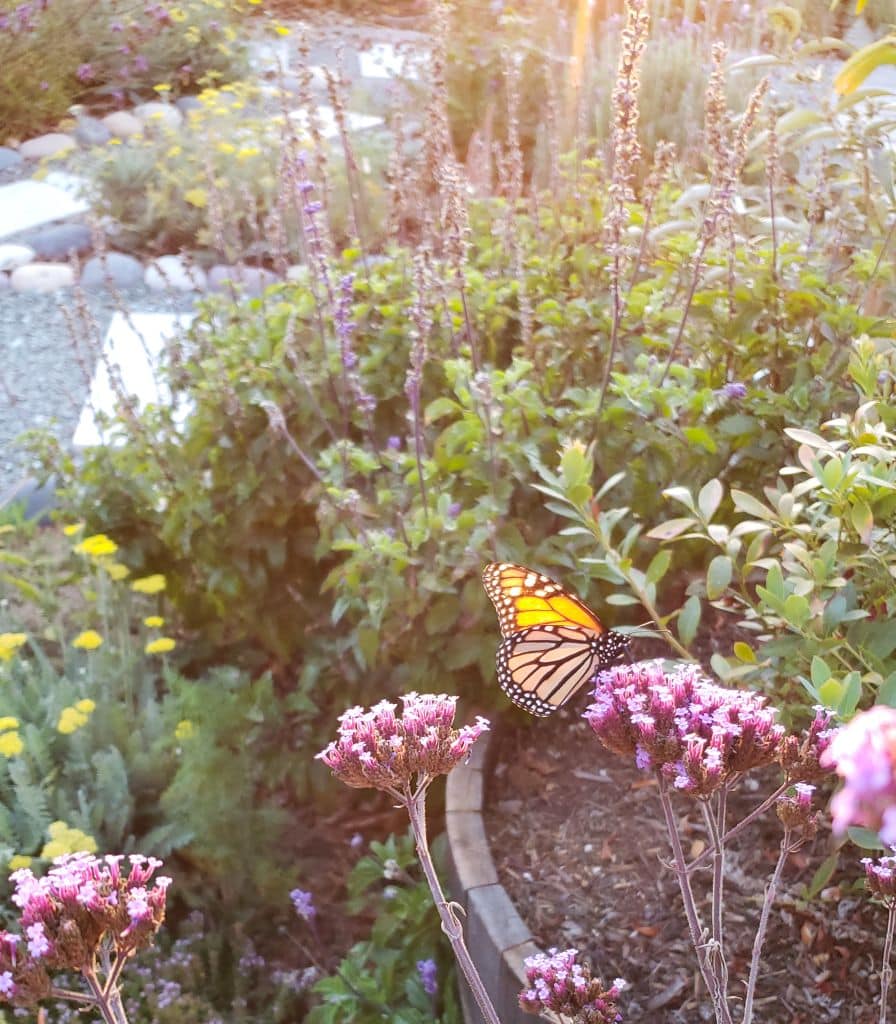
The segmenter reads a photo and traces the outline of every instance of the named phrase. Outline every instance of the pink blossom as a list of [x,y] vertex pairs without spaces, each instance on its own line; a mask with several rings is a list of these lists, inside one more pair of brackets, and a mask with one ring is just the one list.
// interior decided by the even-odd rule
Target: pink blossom
[[835,733],[821,760],[821,764],[832,768],[844,779],[844,785],[831,802],[834,832],[842,833],[851,825],[861,825],[878,831],[883,842],[888,845],[896,845],[896,709],[883,705],[879,705],[859,714]]

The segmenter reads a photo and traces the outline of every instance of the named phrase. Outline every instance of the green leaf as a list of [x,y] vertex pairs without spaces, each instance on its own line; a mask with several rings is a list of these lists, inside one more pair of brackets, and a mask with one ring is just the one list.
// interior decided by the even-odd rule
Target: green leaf
[[687,440],[708,452],[712,454],[717,453],[717,444],[708,431],[702,427],[685,427],[682,431]]
[[649,582],[656,583],[660,581],[665,575],[671,563],[672,555],[671,550],[665,549],[658,552],[651,561],[645,573],[646,578]]
[[702,609],[700,598],[696,595],[692,595],[685,603],[680,612],[677,619],[677,630],[679,638],[683,645],[687,646],[694,640],[701,617]]
[[696,520],[688,517],[670,519],[647,532],[646,537],[659,540],[670,540],[680,535],[690,528],[695,525]]
[[812,658],[810,675],[813,683],[816,688],[820,688],[832,676],[832,672],[824,659],[817,655]]
[[766,579],[766,586],[769,592],[776,598],[783,601],[786,596],[782,571],[779,563],[776,562],[769,568]]
[[896,63],[896,37],[890,35],[871,43],[857,51],[843,66],[833,82],[838,95],[847,95],[855,91],[876,68],[884,64]]
[[815,872],[809,883],[804,889],[804,899],[813,899],[825,888],[833,876],[839,862],[839,851],[835,851],[824,860]]
[[752,648],[746,643],[742,641],[738,641],[733,646],[733,651],[736,657],[742,662],[756,664],[756,655]]
[[736,507],[741,511],[752,517],[768,520],[773,520],[777,518],[774,512],[761,502],[748,493],[736,489],[732,489],[731,494],[732,499]]
[[795,594],[791,594],[784,600],[783,611],[783,615],[791,625],[800,628],[808,621],[811,616],[811,612],[808,600],[801,595]]
[[821,480],[825,487],[831,490],[835,490],[844,478],[844,469],[841,460],[836,456],[827,460],[821,472]]
[[877,833],[870,829],[858,826],[850,826],[847,830],[847,835],[853,843],[863,849],[872,850],[883,850],[884,846]]
[[892,707],[896,707],[896,670],[886,678],[879,688],[877,698],[877,703],[884,704]]
[[858,672],[852,671],[846,676],[843,682],[843,692],[838,709],[838,713],[842,719],[848,719],[853,716],[861,696],[861,677]]
[[800,444],[804,444],[814,449],[830,450],[830,446],[828,442],[820,436],[810,431],[799,428],[785,428],[784,432],[793,440]]
[[610,595],[606,598],[605,603],[610,605],[625,606],[637,605],[639,602],[637,598],[631,595],[618,593]]
[[874,526],[874,520],[872,511],[866,502],[861,500],[851,507],[850,515],[852,523],[861,541],[866,545],[870,543],[872,531]]
[[664,497],[669,498],[683,504],[690,510],[696,514],[697,510],[694,500],[688,488],[679,486],[665,489],[662,493]]
[[834,678],[830,678],[818,688],[818,695],[820,700],[825,707],[831,710],[836,711],[839,707],[843,695],[844,689],[840,681]]
[[712,479],[705,484],[700,490],[697,501],[698,507],[705,521],[707,522],[711,521],[721,502],[724,492],[723,486],[718,479]]
[[725,555],[719,555],[712,559],[708,568],[706,582],[707,597],[711,600],[715,600],[725,592],[731,580],[733,572],[733,567],[731,558]]

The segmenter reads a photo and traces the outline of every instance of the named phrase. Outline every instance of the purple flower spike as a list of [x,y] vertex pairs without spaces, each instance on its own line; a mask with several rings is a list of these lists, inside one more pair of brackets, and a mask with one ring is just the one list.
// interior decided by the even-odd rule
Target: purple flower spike
[[616,666],[598,675],[593,702],[584,716],[603,744],[613,752],[633,757],[640,769],[660,771],[678,790],[702,798],[729,784],[744,771],[776,761],[784,735],[784,728],[775,722],[775,713],[760,694],[724,688],[705,678],[695,665],[682,665],[668,674],[660,661]]
[[547,954],[539,953],[524,960],[528,987],[519,994],[519,1005],[526,1012],[538,1014],[546,1010],[593,1024],[617,1024],[623,1020],[616,1006],[617,998],[627,985],[622,979],[616,979],[610,988],[605,989],[601,981],[591,976],[590,968],[576,962],[578,952],[574,948],[559,952],[552,948]]
[[297,915],[307,922],[311,922],[316,917],[317,911],[314,905],[312,893],[298,888],[290,892],[290,897]]
[[740,400],[747,396],[747,386],[739,382],[727,382],[717,393],[726,400],[735,401]]
[[434,996],[438,990],[437,977],[437,965],[432,958],[418,961],[416,967],[425,992],[430,996]]
[[831,805],[834,831],[841,834],[851,825],[858,825],[877,830],[885,845],[896,845],[896,709],[881,704],[858,715],[835,733],[821,759],[822,766],[832,767],[844,780],[843,788],[834,796]]
[[411,693],[402,697],[404,707],[401,716],[395,716],[396,705],[384,700],[368,711],[360,707],[351,708],[340,716],[339,736],[325,750],[316,755],[347,785],[358,788],[374,787],[393,793],[403,793],[413,786],[414,781],[423,782],[450,771],[468,755],[473,743],[490,726],[486,719],[478,717],[475,725],[455,729],[453,723],[457,698],[453,696]]

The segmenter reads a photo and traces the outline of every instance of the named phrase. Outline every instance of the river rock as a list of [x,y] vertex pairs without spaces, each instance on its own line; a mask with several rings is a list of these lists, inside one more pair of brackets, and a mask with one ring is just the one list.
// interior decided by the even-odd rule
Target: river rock
[[144,269],[139,260],[131,256],[116,252],[108,252],[104,259],[94,256],[85,263],[81,275],[80,282],[83,288],[93,290],[106,287],[109,281],[115,287],[120,289],[133,287],[143,283]]
[[74,271],[68,264],[35,262],[20,267],[13,271],[11,278],[11,284],[14,291],[22,293],[28,292],[35,293],[48,293],[71,287],[74,283]]
[[0,245],[0,271],[11,271],[35,260],[36,253],[30,246],[18,244],[9,243]]
[[125,111],[115,111],[102,118],[102,122],[112,135],[118,138],[126,139],[143,132],[143,122],[132,113]]
[[151,262],[144,273],[144,284],[153,291],[175,290],[185,292],[207,290],[207,279],[203,270],[197,266],[189,265],[184,258],[178,255],[164,255]]
[[71,134],[55,132],[41,135],[22,143],[19,151],[22,157],[31,160],[37,160],[58,155],[76,147],[77,143]]
[[29,234],[25,240],[31,247],[39,260],[53,261],[66,259],[73,254],[81,255],[90,251],[92,247],[92,234],[89,226],[79,223],[67,223],[40,229]]

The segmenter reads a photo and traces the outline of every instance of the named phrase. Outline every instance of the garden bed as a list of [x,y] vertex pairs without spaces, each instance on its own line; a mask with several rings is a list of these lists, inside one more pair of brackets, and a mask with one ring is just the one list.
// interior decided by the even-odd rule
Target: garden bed
[[[655,1024],[688,1024],[711,1019],[711,1006],[699,983],[675,876],[665,866],[670,854],[654,782],[602,748],[578,714],[578,707],[544,723],[508,718],[492,738],[492,769],[485,786],[484,833],[496,861],[497,877],[541,948],[575,946],[605,980],[622,976],[631,984],[622,1007],[625,1021]],[[883,912],[852,886],[862,872],[854,847],[845,849],[830,885],[811,901],[802,898],[816,870],[831,851],[831,832],[823,826],[814,842],[789,859],[771,921],[758,990],[757,1011],[766,1024],[807,1024],[811,1021],[868,1024],[877,1020],[878,976],[884,925]],[[733,994],[746,976],[763,889],[777,857],[781,831],[776,816],[769,814],[734,844],[727,870],[726,923]],[[739,820],[767,792],[760,777],[733,800],[731,821]],[[706,845],[703,824],[682,800],[678,810],[688,818],[691,857]],[[710,886],[708,871],[696,876],[698,893]]]

